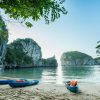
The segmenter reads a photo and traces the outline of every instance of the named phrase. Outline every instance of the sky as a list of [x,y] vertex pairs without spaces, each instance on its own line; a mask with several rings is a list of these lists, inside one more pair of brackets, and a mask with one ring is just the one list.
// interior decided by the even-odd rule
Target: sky
[[48,25],[42,20],[33,23],[33,27],[32,28],[28,28],[22,25],[13,23],[7,23],[7,25],[9,32],[9,43],[18,38],[31,38],[37,42],[40,46],[42,51],[42,57],[45,58],[51,57],[55,55],[55,56],[59,61],[63,52],[72,51],[79,51],[87,54],[92,56],[94,59],[96,56],[96,50],[95,48],[97,44],[98,43],[96,42],[100,40],[100,0],[66,0],[64,4],[65,7],[68,12],[68,14],[66,15],[61,15],[60,19],[57,20],[53,23],[51,23]]

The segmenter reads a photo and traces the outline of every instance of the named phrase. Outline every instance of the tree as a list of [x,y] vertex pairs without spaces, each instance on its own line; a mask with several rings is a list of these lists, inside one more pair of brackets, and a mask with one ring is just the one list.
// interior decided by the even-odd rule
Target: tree
[[23,52],[22,48],[23,48],[21,44],[19,44],[21,43],[16,41],[14,44],[14,42],[8,45],[7,48],[7,52],[5,58],[5,63],[7,64],[7,68],[10,68],[8,67],[13,68],[14,67],[15,68],[16,66],[20,66],[19,67],[23,64],[33,64],[33,62],[32,57],[28,56],[25,52]]
[[6,28],[5,22],[3,21],[1,15],[0,18],[0,40],[7,40],[8,38],[8,30]]
[[96,52],[98,55],[99,57],[100,55],[100,41],[98,41],[97,44],[96,48]]
[[67,12],[63,6],[61,6],[65,0],[58,0],[60,1],[56,0],[0,0],[0,8],[4,10],[6,14],[7,14],[11,17],[9,18],[15,18],[13,19],[19,20],[23,19],[25,23],[28,27],[31,27],[32,25],[32,23],[28,21],[26,21],[30,18],[32,18],[33,21],[36,21],[42,18],[44,18],[46,23],[53,22],[60,17],[61,13],[66,14],[67,14]]

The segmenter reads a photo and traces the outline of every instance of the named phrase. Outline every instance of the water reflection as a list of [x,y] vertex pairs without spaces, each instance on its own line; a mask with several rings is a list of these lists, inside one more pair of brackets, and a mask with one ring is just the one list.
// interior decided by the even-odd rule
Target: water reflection
[[63,74],[65,76],[72,76],[76,77],[74,76],[86,77],[91,75],[91,73],[92,75],[94,71],[94,67],[86,66],[62,66]]
[[59,84],[63,84],[64,78],[63,80],[63,75],[62,71],[63,73],[62,68],[60,65],[57,69],[57,77],[56,75],[57,80],[56,83]]
[[34,79],[32,78],[36,79],[40,79],[42,76],[42,74],[43,68],[39,67],[41,68],[33,68],[19,69],[8,69],[0,71],[0,76],[9,77],[13,77],[16,78],[14,77],[23,78],[27,78]]
[[83,82],[89,81],[93,78],[90,78],[94,75],[95,69],[94,67],[90,66],[62,66],[62,68],[64,80],[77,80],[81,82],[82,82],[85,81]]
[[55,67],[45,67],[42,73],[41,82],[46,83],[55,83],[56,81],[56,74],[57,68]]
[[18,69],[14,69],[0,70],[0,76],[7,77],[12,77],[25,78],[34,79],[38,79],[41,81],[39,82],[46,83],[50,83],[63,84],[64,81],[76,79],[77,80],[80,82],[92,82],[94,80],[96,82],[100,82],[100,66],[61,66],[57,67],[40,67],[34,68]]

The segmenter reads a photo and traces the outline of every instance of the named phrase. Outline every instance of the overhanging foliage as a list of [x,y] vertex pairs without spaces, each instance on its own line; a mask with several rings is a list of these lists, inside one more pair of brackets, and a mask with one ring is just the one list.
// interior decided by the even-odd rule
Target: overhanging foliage
[[10,17],[15,19],[18,20],[21,18],[23,18],[26,23],[27,26],[30,27],[32,26],[32,23],[26,20],[29,19],[31,17],[33,21],[36,21],[42,18],[44,18],[46,23],[48,24],[49,22],[53,22],[60,17],[61,13],[66,14],[67,14],[67,12],[63,6],[62,7],[62,3],[66,0],[1,0],[0,3],[0,8],[4,10],[7,15],[8,13]]

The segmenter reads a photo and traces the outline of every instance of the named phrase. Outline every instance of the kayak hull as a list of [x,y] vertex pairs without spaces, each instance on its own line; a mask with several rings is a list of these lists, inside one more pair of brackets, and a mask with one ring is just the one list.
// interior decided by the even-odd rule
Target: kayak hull
[[14,81],[9,83],[9,85],[13,88],[22,87],[34,85],[36,85],[40,82],[37,80],[34,80],[30,81],[18,82]]
[[78,86],[71,86],[67,85],[67,89],[72,92],[74,93],[78,93]]
[[5,85],[10,83],[14,81],[15,80],[11,80],[7,79],[8,80],[0,80],[0,85]]

